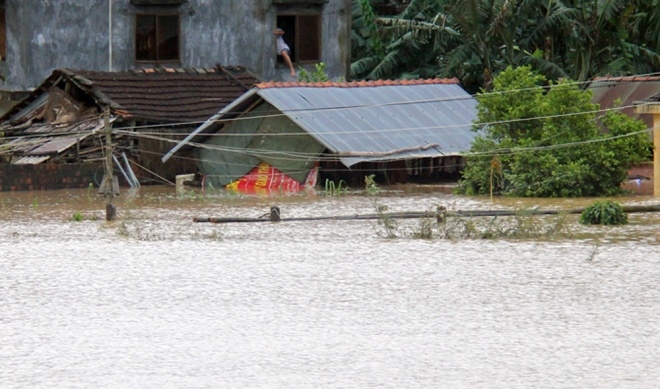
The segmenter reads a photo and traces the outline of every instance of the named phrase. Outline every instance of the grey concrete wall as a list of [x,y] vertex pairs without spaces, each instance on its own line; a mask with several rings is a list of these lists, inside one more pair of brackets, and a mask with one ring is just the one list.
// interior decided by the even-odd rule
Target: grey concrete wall
[[[137,66],[134,60],[134,16],[137,11],[150,11],[148,7],[136,7],[127,0],[5,0],[7,20],[7,59],[0,64],[0,71],[7,79],[0,83],[0,91],[22,91],[31,90],[40,84],[54,69],[66,67],[77,69],[105,71],[127,71]],[[211,67],[216,64],[245,66],[265,80],[287,80],[288,71],[281,65],[276,64],[275,42],[272,32],[275,27],[278,8],[269,0],[189,0],[178,7],[181,17],[181,61],[172,66],[193,67]],[[330,0],[323,6],[322,59],[331,78],[345,77],[349,68],[351,0]]]

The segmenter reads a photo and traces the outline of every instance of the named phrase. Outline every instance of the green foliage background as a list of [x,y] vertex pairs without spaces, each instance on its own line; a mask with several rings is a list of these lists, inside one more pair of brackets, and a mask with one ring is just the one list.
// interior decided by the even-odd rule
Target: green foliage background
[[465,88],[471,92],[491,88],[494,76],[509,66],[530,66],[550,80],[565,78],[585,82],[596,76],[643,74],[660,71],[660,0],[526,0],[522,1],[500,0],[353,0],[352,53],[351,79],[389,79],[443,77],[457,77]]

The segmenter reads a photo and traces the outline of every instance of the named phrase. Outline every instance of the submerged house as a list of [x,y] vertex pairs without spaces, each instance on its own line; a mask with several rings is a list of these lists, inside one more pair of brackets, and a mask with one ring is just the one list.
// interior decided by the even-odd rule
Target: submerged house
[[0,190],[23,190],[86,187],[91,183],[99,186],[103,174],[105,145],[106,118],[111,131],[115,158],[133,171],[142,183],[174,181],[175,176],[195,168],[195,163],[179,159],[176,163],[162,164],[160,157],[212,115],[252,88],[260,80],[245,68],[217,66],[213,68],[182,69],[178,68],[140,69],[126,72],[101,72],[60,69],[53,72],[50,77],[0,119]]
[[[195,165],[180,159],[175,163],[163,164],[159,157],[172,146],[164,140],[163,132],[176,132],[172,139],[179,139],[212,115],[259,80],[289,80],[289,70],[277,53],[274,28],[283,28],[295,67],[311,68],[323,61],[327,74],[333,79],[347,76],[350,65],[350,38],[351,0],[57,0],[0,0],[0,114],[3,127],[0,131],[0,188],[4,190],[43,189],[86,186],[91,175],[98,170],[99,140],[95,135],[103,128],[99,116],[105,108],[109,108],[117,148],[145,168],[142,172],[148,179],[171,179],[183,170],[187,172]],[[157,134],[150,134],[146,126],[160,125]],[[251,74],[241,80],[247,68]]]
[[296,68],[312,66],[322,61],[330,78],[346,77],[350,64],[350,40],[351,0],[56,0],[0,0],[0,115],[38,86],[56,69],[69,68],[93,71],[124,72],[142,68],[211,68],[217,64],[246,67],[263,80],[288,80],[289,71],[276,52],[276,41],[272,31],[278,26],[285,31],[284,37],[291,49],[292,59]]
[[318,170],[320,182],[345,180],[350,186],[363,185],[365,176],[375,174],[378,182],[388,184],[424,180],[437,180],[458,174],[461,163],[461,154],[469,149],[476,133],[471,129],[477,114],[476,100],[461,87],[456,79],[306,83],[290,82],[272,82],[260,83],[214,115],[163,156],[163,162],[179,158],[196,160],[206,186],[220,187],[236,185],[244,177],[252,175],[255,186],[279,185],[270,181],[274,174],[281,174],[301,184],[316,181],[309,176]]
[[[597,77],[589,84],[588,88],[592,93],[592,102],[598,104],[601,110],[620,108],[621,112],[629,116],[643,121],[648,129],[657,128],[660,122],[656,112],[652,108],[660,95],[660,76],[650,76],[603,77]],[[655,148],[653,166],[644,164],[635,167],[629,172],[630,181],[624,184],[624,188],[635,193],[645,193],[654,191],[653,187],[656,186],[655,193],[660,195],[660,187],[656,178],[660,173],[660,157],[658,151],[660,140],[656,130],[655,138],[653,131],[649,131],[649,137],[654,140]]]

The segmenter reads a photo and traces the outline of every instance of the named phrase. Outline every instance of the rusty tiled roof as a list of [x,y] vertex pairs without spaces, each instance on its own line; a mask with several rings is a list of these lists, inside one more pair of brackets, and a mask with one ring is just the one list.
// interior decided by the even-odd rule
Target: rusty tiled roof
[[202,69],[177,69],[173,68],[143,69],[126,72],[104,72],[61,70],[60,72],[69,77],[82,89],[92,96],[101,105],[109,105],[117,115],[158,122],[184,122],[205,120],[248,90],[256,83],[260,81],[253,73],[242,67],[218,67]]
[[595,82],[601,81],[610,82],[637,82],[656,81],[660,81],[660,76],[625,76],[617,77],[606,76],[602,77],[596,77],[592,80]]
[[455,77],[450,79],[427,79],[405,80],[385,80],[363,81],[341,82],[334,82],[330,81],[324,82],[263,82],[255,85],[258,89],[277,88],[308,87],[318,88],[321,87],[349,88],[366,87],[391,86],[412,85],[456,84],[459,84],[459,80]]
[[590,83],[589,88],[593,94],[592,101],[600,105],[600,109],[614,108],[617,100],[621,100],[621,106],[625,107],[622,112],[632,117],[643,120],[648,127],[653,127],[653,121],[652,115],[644,114],[637,114],[633,106],[643,101],[656,99],[660,97],[660,76],[629,76],[627,77],[597,77]]
[[[48,92],[49,88],[64,81],[73,83],[98,104],[102,108],[109,106],[114,115],[157,123],[178,123],[204,121],[247,91],[260,81],[252,72],[242,67],[233,67],[220,66],[213,68],[151,68],[122,72],[108,72],[62,69],[57,70],[25,99],[19,103],[2,117],[3,121],[11,118],[25,108],[30,109],[30,105]],[[24,111],[22,116],[30,114]]]

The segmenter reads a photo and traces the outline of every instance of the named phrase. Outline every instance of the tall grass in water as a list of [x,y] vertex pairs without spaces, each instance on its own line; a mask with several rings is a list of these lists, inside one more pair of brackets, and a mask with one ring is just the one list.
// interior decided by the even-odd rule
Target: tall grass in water
[[337,185],[333,180],[326,179],[325,184],[325,196],[340,196],[348,192],[348,187],[344,181],[341,179]]
[[435,212],[431,211],[427,212],[428,215],[435,215],[435,217],[425,217],[419,218],[416,224],[403,226],[399,221],[387,213],[388,207],[380,203],[378,196],[381,190],[375,182],[373,175],[365,178],[365,191],[369,197],[379,217],[376,227],[377,236],[389,238],[436,239],[458,240],[469,239],[550,239],[560,237],[567,237],[571,235],[567,220],[568,214],[562,213],[555,215],[535,215],[532,211],[520,210],[512,216],[470,216],[448,211],[443,207],[438,207]]

